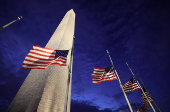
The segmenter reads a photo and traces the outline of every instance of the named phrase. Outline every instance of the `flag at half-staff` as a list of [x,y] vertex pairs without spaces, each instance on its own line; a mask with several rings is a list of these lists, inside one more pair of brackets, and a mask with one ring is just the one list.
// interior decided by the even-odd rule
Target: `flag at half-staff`
[[[153,101],[148,93],[144,87],[142,89],[143,89],[144,93],[141,91],[141,97],[143,99],[143,105],[148,105],[148,107],[150,107],[150,104],[149,104],[148,100],[151,102]],[[145,93],[145,95],[144,94]],[[146,97],[145,96],[146,95]],[[148,98],[148,100],[147,99]],[[147,98],[146,97],[147,97]]]
[[[156,112],[156,111],[152,104],[148,98],[145,94],[144,90],[142,88],[136,78],[133,72],[129,66],[128,63],[126,63],[129,68],[129,69],[131,72],[136,81],[140,88],[143,96],[146,97],[145,100],[146,101],[148,101],[148,103],[152,108],[154,112]],[[146,91],[146,90],[145,89],[145,91]]]
[[[153,101],[149,95],[146,91],[146,90],[143,86],[142,90],[143,88],[144,93],[141,91],[141,97],[143,100],[143,105],[140,109],[140,112],[147,112],[148,108],[149,110],[151,106],[150,105],[148,101],[149,100],[151,103]],[[146,94],[147,98],[145,97]],[[145,95],[143,94],[145,93]],[[148,97],[148,100],[147,99]]]
[[144,87],[145,88],[147,92],[150,96],[157,107],[159,111],[159,112],[163,112],[161,110],[154,99],[153,98],[152,96],[146,87],[144,83],[138,74],[137,74],[142,83],[143,83]]
[[106,50],[107,52],[113,67],[115,72],[115,74],[117,78],[121,88],[122,88],[122,90],[128,105],[131,112],[133,112],[132,106],[131,105],[129,101],[125,92],[123,88],[123,86],[120,79],[115,67],[111,58],[108,50]]
[[[151,106],[150,105],[148,101],[149,99],[150,103],[152,100],[149,95],[146,91],[146,88],[143,87],[142,90],[143,88],[143,92],[141,89],[141,96],[143,100],[143,104],[141,108],[137,111],[135,112],[147,112],[147,110],[149,110]],[[146,94],[147,98],[145,97]],[[144,94],[145,92],[145,95]],[[147,99],[148,97],[148,100]]]
[[49,48],[45,48],[35,45],[33,45],[33,47],[28,54],[25,59],[22,66],[22,69],[44,69],[48,67],[49,65],[53,65],[66,66],[68,51],[70,50],[57,50]]
[[140,88],[135,80],[134,76],[133,78],[128,81],[128,82],[123,85],[123,86],[125,93],[133,92],[139,89],[140,89]]
[[92,81],[94,85],[97,84],[108,81],[116,80],[117,79],[113,70],[113,68],[111,65],[110,67],[104,68],[95,68],[95,66],[92,74]]

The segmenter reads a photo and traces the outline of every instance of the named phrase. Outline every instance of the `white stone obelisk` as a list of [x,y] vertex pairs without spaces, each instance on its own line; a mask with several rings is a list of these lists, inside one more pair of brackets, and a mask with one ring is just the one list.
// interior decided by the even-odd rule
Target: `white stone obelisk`
[[[71,54],[74,33],[75,21],[75,14],[73,10],[74,9],[70,9],[66,14],[56,30],[47,44],[46,47],[54,49],[63,50],[70,50],[68,55],[67,58],[67,65],[69,66],[63,66],[51,65],[44,70],[31,70],[29,74],[19,90],[9,107],[8,106],[7,112],[67,112],[65,111],[70,112],[71,89],[71,77],[68,75],[70,66]],[[69,84],[68,85],[68,80],[69,76],[70,78]]]

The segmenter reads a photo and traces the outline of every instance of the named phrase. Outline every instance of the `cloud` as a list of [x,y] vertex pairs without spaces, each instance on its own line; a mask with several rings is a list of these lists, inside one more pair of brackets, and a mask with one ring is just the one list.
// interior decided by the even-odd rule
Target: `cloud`
[[[111,65],[109,58],[105,50],[108,49],[112,58],[121,80],[124,85],[132,76],[125,63],[127,61],[135,73],[138,72],[149,87],[155,95],[153,96],[161,96],[163,90],[168,95],[167,86],[161,86],[164,85],[169,85],[168,81],[169,77],[168,73],[169,67],[168,65],[169,61],[169,33],[170,19],[168,14],[169,12],[169,6],[165,1],[160,2],[151,0],[140,0],[136,1],[120,0],[115,1],[111,0],[103,1],[105,0],[74,0],[73,2],[67,1],[55,1],[50,2],[44,1],[12,1],[11,2],[5,1],[1,1],[0,14],[2,17],[0,23],[2,25],[12,20],[21,15],[24,17],[21,20],[16,22],[5,29],[1,30],[0,41],[0,70],[1,74],[0,83],[0,87],[3,91],[0,95],[0,101],[5,105],[10,102],[17,92],[22,83],[28,74],[29,71],[20,70],[23,60],[31,48],[33,43],[43,47],[48,41],[54,31],[66,12],[71,8],[73,8],[76,14],[75,33],[75,39],[72,86],[73,109],[76,109],[76,106],[83,108],[82,105],[86,106],[90,109],[97,111],[111,111],[110,108],[103,110],[99,110],[107,107],[111,107],[115,106],[113,110],[120,108],[116,111],[124,111],[126,106],[124,107],[120,104],[123,94],[117,81],[106,82],[95,86],[92,83],[91,74],[93,71],[93,67],[106,67]],[[84,99],[93,102],[93,104],[85,101],[79,101]],[[160,84],[155,88],[155,83]],[[13,91],[8,94],[8,90]],[[162,91],[153,92],[161,89]],[[99,107],[95,105],[101,105]]]
[[119,100],[124,96],[123,93],[119,93],[117,94],[116,94],[112,96],[114,100]]
[[[129,111],[130,110],[128,105],[122,105],[122,106],[115,110],[115,112],[122,112]],[[132,108],[133,110],[137,110],[137,104],[139,106],[140,104],[131,103]],[[140,108],[141,107],[139,107],[139,108]]]
[[[90,101],[82,101],[84,100],[80,101],[74,100],[72,98],[71,103],[71,112],[122,112],[129,111],[129,106],[127,105],[123,105],[120,107],[116,109],[114,108],[108,108],[100,109],[100,107],[94,104]],[[138,104],[132,103],[131,105],[133,109],[133,110],[137,110],[137,105],[140,106],[142,105]]]
[[98,109],[100,108],[100,107],[93,104],[92,102],[88,101],[83,101],[71,100],[71,112],[112,112],[112,110],[108,108],[107,108],[103,110]]

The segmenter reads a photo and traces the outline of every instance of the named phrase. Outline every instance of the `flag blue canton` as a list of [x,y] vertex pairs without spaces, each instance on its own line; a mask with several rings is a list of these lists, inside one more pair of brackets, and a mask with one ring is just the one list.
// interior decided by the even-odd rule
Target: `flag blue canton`
[[67,57],[69,50],[57,50],[55,55],[55,59],[59,57],[59,56],[66,57]]
[[134,77],[131,79],[129,80],[133,83],[136,83],[135,79],[134,78]]
[[105,67],[105,72],[108,73],[109,71],[109,73],[113,72],[113,68],[114,67],[110,66],[106,68]]
[[144,86],[143,88],[142,88],[145,93],[146,91],[145,87]]

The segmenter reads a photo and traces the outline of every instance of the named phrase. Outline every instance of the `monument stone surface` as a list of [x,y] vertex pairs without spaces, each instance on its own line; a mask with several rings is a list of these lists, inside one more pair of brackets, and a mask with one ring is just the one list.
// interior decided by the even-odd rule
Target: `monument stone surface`
[[[72,56],[71,58],[71,53],[74,33],[75,21],[75,14],[73,10],[74,9],[70,9],[66,14],[55,31],[45,47],[60,50],[69,50],[69,52],[67,58],[67,65],[69,66],[63,66],[51,65],[44,70],[39,69],[31,70],[21,87],[11,103],[7,110],[7,112],[67,112],[65,111],[70,112],[71,89],[71,76],[67,75],[69,74],[70,63]],[[70,81],[67,80],[70,79]]]

